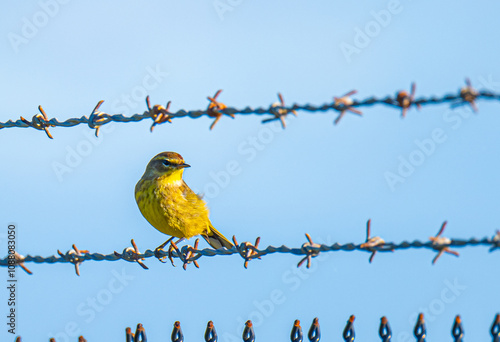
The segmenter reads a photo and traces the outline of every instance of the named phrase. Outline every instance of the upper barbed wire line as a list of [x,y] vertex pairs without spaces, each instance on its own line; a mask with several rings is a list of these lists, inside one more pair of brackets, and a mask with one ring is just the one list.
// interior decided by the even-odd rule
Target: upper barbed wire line
[[[21,118],[15,121],[9,120],[5,122],[0,122],[0,129],[17,127],[22,128],[30,127],[40,130],[44,130],[50,138],[49,127],[71,127],[85,123],[90,128],[98,130],[99,127],[112,122],[119,122],[124,123],[141,121],[145,119],[153,119],[153,126],[168,122],[172,119],[188,117],[195,119],[205,116],[212,117],[217,116],[216,120],[211,127],[219,120],[219,116],[226,115],[233,117],[235,115],[273,115],[269,118],[263,120],[264,123],[276,120],[284,122],[284,118],[290,113],[301,111],[312,113],[328,112],[333,110],[342,113],[351,108],[384,105],[405,110],[413,106],[418,107],[422,106],[449,103],[454,107],[468,103],[476,111],[475,101],[479,99],[500,100],[500,94],[487,90],[476,91],[466,79],[466,86],[461,88],[457,93],[444,95],[440,97],[422,97],[414,98],[414,91],[410,97],[406,91],[399,91],[393,96],[388,96],[381,98],[373,96],[361,100],[351,99],[347,102],[335,100],[320,105],[306,104],[301,105],[296,103],[290,106],[285,106],[282,95],[278,93],[281,103],[274,103],[267,107],[259,107],[255,108],[248,106],[241,109],[229,107],[217,100],[217,110],[214,115],[214,97],[205,110],[187,110],[181,109],[175,112],[170,112],[160,105],[150,106],[147,98],[148,109],[141,114],[139,113],[128,116],[121,114],[110,114],[97,110],[103,101],[99,101],[89,117],[83,116],[60,121],[56,118],[48,119],[46,112],[39,105],[39,110],[43,115],[35,114],[31,121]],[[159,115],[166,117],[157,121]],[[347,94],[355,94],[354,90]],[[412,84],[413,91],[416,84]],[[220,89],[216,94],[220,94]]]

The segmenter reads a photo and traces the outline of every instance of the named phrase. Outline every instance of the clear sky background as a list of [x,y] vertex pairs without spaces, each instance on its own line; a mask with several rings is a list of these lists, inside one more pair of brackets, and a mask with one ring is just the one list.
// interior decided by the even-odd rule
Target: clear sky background
[[[261,246],[301,246],[308,232],[316,242],[333,243],[364,242],[366,221],[371,217],[373,233],[389,241],[424,240],[436,234],[443,221],[449,220],[445,235],[452,238],[491,237],[499,227],[498,217],[500,185],[499,168],[500,126],[499,103],[481,101],[476,115],[467,106],[451,112],[448,105],[426,106],[419,112],[413,107],[403,121],[397,109],[379,106],[363,109],[363,118],[348,114],[334,127],[335,112],[312,114],[300,111],[285,131],[261,124],[261,116],[225,117],[209,132],[210,118],[176,120],[149,132],[150,121],[126,124],[111,123],[96,140],[87,126],[51,129],[54,141],[34,129],[13,128],[0,130],[0,181],[1,238],[5,256],[7,224],[14,221],[18,227],[18,251],[22,254],[49,256],[72,247],[103,253],[122,252],[133,237],[142,251],[155,248],[167,238],[145,222],[136,205],[132,192],[148,161],[160,151],[178,151],[192,167],[185,172],[185,180],[196,191],[205,192],[213,224],[229,238],[234,234],[240,242],[261,237]],[[208,96],[223,88],[220,100],[233,107],[269,106],[281,91],[287,103],[321,104],[356,88],[356,98],[391,95],[417,82],[417,97],[456,92],[469,76],[474,86],[500,92],[499,47],[496,37],[500,4],[489,1],[401,1],[397,4],[386,1],[220,1],[218,13],[213,1],[45,1],[3,4],[0,20],[1,121],[34,116],[41,104],[49,116],[64,119],[90,114],[98,100],[106,100],[100,110],[128,115],[145,111],[144,94],[149,94],[154,104],[172,101],[171,109],[206,109]],[[300,258],[289,254],[276,254],[251,262],[247,270],[238,255],[200,259],[200,270],[190,266],[187,271],[147,258],[148,271],[128,262],[84,262],[78,278],[70,264],[27,264],[34,274],[30,277],[18,269],[18,332],[25,341],[43,341],[56,335],[58,341],[75,341],[81,333],[89,341],[123,341],[125,327],[143,323],[150,341],[168,340],[175,320],[181,321],[186,341],[202,340],[207,321],[213,319],[221,342],[240,341],[244,320],[253,319],[258,341],[287,341],[294,319],[300,319],[306,331],[314,317],[319,317],[324,341],[339,340],[347,318],[354,313],[358,341],[376,340],[380,316],[388,316],[396,342],[408,342],[418,313],[426,310],[429,341],[449,340],[454,315],[462,315],[467,340],[488,341],[491,322],[500,309],[498,291],[500,254],[481,247],[460,249],[460,258],[445,254],[434,266],[430,263],[435,254],[428,250],[410,250],[377,255],[369,265],[369,253],[351,252],[326,253],[313,261],[311,270],[295,268]],[[384,176],[389,171],[397,174],[399,165],[419,148],[417,141],[431,140],[436,129],[444,137],[404,181],[391,187]],[[240,172],[214,191],[215,177],[236,161]],[[0,317],[7,316],[7,290],[0,297]],[[15,340],[1,319],[1,341]],[[92,146],[68,165],[72,151]],[[260,141],[260,150],[249,151],[252,137]],[[70,172],[58,173],[53,165],[67,164]],[[368,42],[355,38],[370,29]],[[358,49],[351,54],[342,52],[348,44]]]

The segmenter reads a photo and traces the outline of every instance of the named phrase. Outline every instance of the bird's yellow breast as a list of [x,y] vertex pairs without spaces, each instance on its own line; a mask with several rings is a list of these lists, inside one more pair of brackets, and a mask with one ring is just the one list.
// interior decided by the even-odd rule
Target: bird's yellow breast
[[207,232],[209,230],[210,222],[208,216],[208,210],[204,201],[197,195],[181,180],[172,181],[160,178],[149,180],[142,179],[136,184],[135,195],[136,201],[141,212],[148,222],[158,230],[163,233],[180,238],[184,237],[187,238]]

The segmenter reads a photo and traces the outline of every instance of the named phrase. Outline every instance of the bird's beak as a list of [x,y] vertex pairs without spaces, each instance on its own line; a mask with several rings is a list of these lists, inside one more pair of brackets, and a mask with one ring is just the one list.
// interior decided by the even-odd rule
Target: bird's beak
[[188,164],[185,163],[177,165],[178,168],[187,168],[192,167]]

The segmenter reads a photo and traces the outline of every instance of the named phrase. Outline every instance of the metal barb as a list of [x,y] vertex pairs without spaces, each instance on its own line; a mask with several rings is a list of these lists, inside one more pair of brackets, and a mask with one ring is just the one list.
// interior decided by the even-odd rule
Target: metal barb
[[174,342],[182,342],[184,341],[184,337],[182,331],[179,320],[174,323],[174,327],[171,336],[171,341]]
[[244,264],[245,270],[248,266],[248,262],[255,258],[260,259],[262,258],[258,255],[259,249],[258,251],[258,246],[260,242],[260,237],[257,237],[254,245],[253,245],[249,242],[244,242],[240,245],[237,241],[235,236],[233,235],[232,239],[237,251],[244,260]]
[[290,337],[291,342],[302,342],[303,340],[303,334],[302,329],[300,325],[300,321],[299,320],[295,320],[294,325],[293,325]]
[[381,319],[381,321],[379,329],[379,335],[382,340],[382,342],[390,342],[392,337],[392,331],[388,322],[388,320],[384,315]]
[[153,120],[153,122],[150,128],[150,132],[153,132],[155,126],[166,122],[172,123],[172,114],[169,110],[171,104],[171,100],[167,102],[166,107],[164,107],[160,105],[155,105],[151,108],[149,95],[146,98],[146,104],[148,109],[148,113],[149,115]]
[[351,315],[349,318],[343,331],[343,338],[345,342],[354,342],[355,338],[355,332],[353,324],[355,317],[354,315]]
[[407,112],[410,107],[414,104],[416,105],[419,110],[421,107],[419,103],[415,103],[414,101],[416,88],[416,83],[413,82],[411,85],[410,95],[408,92],[404,91],[399,91],[396,95],[396,102],[398,106],[402,108],[401,117],[405,118]]
[[492,241],[494,244],[489,250],[490,253],[496,249],[500,249],[500,230],[497,230],[495,236],[493,236]]
[[424,316],[421,312],[418,317],[417,322],[414,329],[414,336],[416,337],[417,341],[418,342],[425,342],[426,334],[426,329],[425,325]]
[[[24,264],[25,257],[21,255],[16,251],[14,253],[14,265],[21,267],[27,274],[31,275],[33,274]],[[10,266],[10,263],[9,264]]]
[[318,249],[316,248],[321,248],[321,245],[313,242],[311,237],[307,232],[305,235],[308,241],[302,245],[301,250],[305,251],[306,255],[305,257],[301,259],[297,265],[297,267],[300,267],[307,259],[307,263],[306,268],[310,268],[311,263],[311,259],[318,256],[321,252],[318,250],[313,250],[310,248]]
[[207,327],[204,336],[205,341],[208,342],[217,342],[218,338],[214,325],[212,321],[210,321],[207,323]]
[[277,120],[280,120],[283,129],[287,128],[286,127],[286,123],[285,119],[288,114],[291,113],[296,117],[297,117],[297,113],[295,109],[288,109],[286,108],[284,99],[281,93],[278,93],[278,96],[279,102],[273,103],[269,109],[269,113],[273,115],[274,115],[274,117],[269,119],[266,119],[262,120],[262,123],[266,123]]
[[458,257],[459,253],[450,249],[449,245],[451,244],[451,240],[448,238],[441,236],[442,235],[447,224],[447,221],[444,221],[439,231],[435,237],[429,237],[429,239],[432,243],[432,247],[433,249],[438,251],[438,253],[434,259],[433,258],[432,264],[435,264],[436,262],[443,253],[446,253],[454,255]]
[[44,130],[47,136],[51,139],[53,139],[53,137],[47,128],[51,127],[55,127],[55,125],[50,123],[47,115],[43,109],[41,105],[39,105],[38,108],[41,114],[37,114],[32,117],[32,121],[27,121],[24,117],[20,117],[21,121],[30,127],[34,128],[38,130]]
[[144,327],[143,326],[140,322],[137,326],[136,331],[134,337],[134,342],[147,342],[147,340]]
[[209,129],[212,130],[220,119],[224,114],[229,116],[234,119],[236,115],[229,113],[225,113],[224,110],[228,108],[227,107],[224,103],[217,101],[217,97],[219,96],[222,91],[222,89],[221,89],[217,91],[213,97],[207,97],[207,98],[210,102],[208,106],[206,111],[208,116],[210,117],[214,117],[215,119],[211,125],[210,125]]
[[87,250],[79,250],[74,243],[71,250],[70,250],[65,254],[64,254],[59,250],[57,251],[60,256],[65,260],[73,264],[74,264],[76,275],[80,276],[79,264],[80,265],[85,259],[81,257],[84,257],[86,253],[87,254],[90,252]]
[[500,314],[497,314],[492,325],[491,329],[491,333],[493,338],[493,342],[500,342]]
[[104,101],[105,100],[100,100],[97,104],[91,113],[90,117],[89,115],[88,126],[92,129],[96,128],[95,132],[95,136],[98,137],[100,129],[100,127],[99,123],[101,123],[106,119],[102,117],[106,115],[106,113],[98,111],[99,107],[101,106]]
[[[187,269],[187,265],[192,262],[195,266],[196,268],[200,268],[198,262],[194,259],[193,259],[195,256],[195,252],[194,251],[198,250],[199,239],[196,239],[195,242],[194,247],[189,246],[191,245],[186,245],[182,247],[180,253],[179,257],[183,262],[183,269],[185,270]],[[196,256],[198,258],[200,256]]]
[[353,90],[340,97],[334,97],[334,105],[333,103],[334,108],[340,112],[338,116],[334,121],[334,124],[337,125],[345,114],[347,110],[348,111],[357,115],[362,116],[362,112],[352,107],[353,101],[350,97],[352,95],[356,94],[358,90]]
[[243,331],[242,338],[244,342],[255,342],[255,334],[251,320],[247,320],[245,324],[245,327]]
[[472,86],[471,82],[469,78],[465,79],[466,86],[462,87],[459,92],[459,95],[461,99],[461,101],[453,103],[452,103],[451,107],[453,108],[464,104],[469,104],[473,111],[477,113],[478,109],[475,102],[479,94]]
[[138,248],[133,238],[131,241],[132,247],[128,247],[123,250],[122,254],[118,253],[115,250],[114,255],[124,260],[131,262],[137,262],[142,268],[147,270],[149,268],[141,261],[145,259],[145,258],[140,256],[141,253],[140,253]]
[[[373,247],[382,247],[385,245],[385,241],[380,237],[376,236],[375,237],[371,237],[371,220],[370,218],[367,222],[367,231],[366,242],[360,245],[360,247],[369,251],[372,252],[370,257],[369,259],[369,263],[371,263],[372,262],[374,257],[378,250]],[[394,249],[389,250],[394,252]]]
[[464,333],[462,325],[460,316],[458,314],[455,318],[452,330],[451,332],[454,339],[454,342],[462,342]]
[[127,327],[125,333],[126,331],[126,342],[133,342],[134,340],[134,332],[133,334],[130,327]]
[[319,322],[318,317],[314,318],[310,328],[308,332],[308,338],[310,342],[319,342],[321,338],[321,334]]

